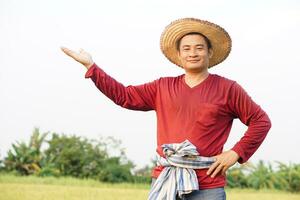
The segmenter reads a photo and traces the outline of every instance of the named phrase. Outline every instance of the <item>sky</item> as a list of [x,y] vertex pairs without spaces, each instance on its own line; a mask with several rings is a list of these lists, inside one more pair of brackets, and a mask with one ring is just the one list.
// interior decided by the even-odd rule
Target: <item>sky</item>
[[[133,111],[119,107],[101,93],[90,79],[84,79],[86,68],[62,53],[59,46],[64,46],[76,50],[82,48],[91,54],[96,64],[118,81],[126,85],[134,85],[149,82],[160,77],[182,75],[184,71],[167,60],[160,51],[159,41],[162,31],[171,21],[186,17],[192,17],[214,22],[226,29],[233,41],[232,51],[224,62],[210,69],[210,73],[221,75],[238,82],[248,93],[268,114],[272,122],[272,127],[264,142],[249,161],[256,162],[260,160],[300,163],[300,136],[299,125],[300,101],[299,86],[300,88],[299,68],[300,2],[295,0],[280,1],[272,0],[261,1],[215,0],[210,1],[192,0],[188,1],[170,0],[112,0],[108,1],[90,0],[81,1],[71,0],[53,0],[49,1],[29,0],[0,0],[0,158],[5,156],[12,143],[19,141],[28,142],[34,128],[38,127],[41,132],[55,132],[61,134],[74,134],[93,139],[103,136],[111,136],[120,139],[128,157],[139,167],[149,164],[151,159],[155,157],[156,141],[156,117],[154,111]],[[243,135],[247,128],[237,118],[234,122],[229,138],[224,147],[224,151],[230,149]]]

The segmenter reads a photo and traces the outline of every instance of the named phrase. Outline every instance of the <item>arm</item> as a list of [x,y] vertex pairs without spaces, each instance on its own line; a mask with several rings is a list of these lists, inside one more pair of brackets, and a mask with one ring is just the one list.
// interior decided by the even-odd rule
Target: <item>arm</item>
[[231,113],[235,118],[239,118],[241,122],[248,126],[248,128],[243,137],[235,144],[233,148],[220,154],[215,156],[216,162],[211,166],[207,172],[208,175],[212,174],[211,177],[215,177],[220,171],[223,176],[229,167],[233,166],[237,162],[242,163],[246,162],[254,153],[262,143],[271,127],[271,123],[269,118],[265,112],[259,107],[243,89],[241,86],[236,83],[234,83],[231,88],[229,96],[228,106]]
[[91,78],[99,90],[105,95],[118,105],[122,106],[122,107],[134,110],[141,110],[146,111],[155,109],[155,100],[157,84],[158,81],[155,81],[148,83],[136,86],[130,86],[132,85],[126,87],[107,74],[93,62],[91,55],[83,50],[82,49],[78,52],[69,49],[62,46],[61,50],[67,55],[71,57],[78,62],[85,66],[88,70],[84,78]]
[[107,74],[100,68],[95,64],[93,64],[86,73],[85,78],[91,78],[94,83],[99,90],[116,104],[128,109],[135,110],[139,110],[146,111],[155,109],[155,100],[157,84],[157,80],[152,82],[135,86],[130,85],[125,87],[122,83],[120,83],[113,78]]
[[262,143],[271,127],[271,122],[268,116],[262,108],[254,102],[248,94],[244,90],[241,86],[236,83],[234,83],[231,89],[231,91],[229,103],[229,107],[234,116],[238,117],[242,123],[248,126],[248,128],[243,137],[236,143],[232,149],[234,151],[241,157],[237,161],[242,164],[248,160],[252,156]]

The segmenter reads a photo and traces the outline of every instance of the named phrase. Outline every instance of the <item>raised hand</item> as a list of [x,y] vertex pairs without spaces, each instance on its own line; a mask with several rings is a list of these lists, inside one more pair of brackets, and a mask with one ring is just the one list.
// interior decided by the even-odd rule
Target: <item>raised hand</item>
[[88,69],[94,64],[92,63],[94,63],[90,54],[82,49],[79,50],[79,52],[74,51],[69,49],[65,47],[61,47],[61,50],[67,55],[71,57],[78,62],[82,64]]

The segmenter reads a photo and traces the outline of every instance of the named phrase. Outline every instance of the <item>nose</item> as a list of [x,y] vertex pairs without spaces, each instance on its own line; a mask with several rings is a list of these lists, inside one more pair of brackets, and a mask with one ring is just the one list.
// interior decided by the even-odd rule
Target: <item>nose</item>
[[189,57],[197,57],[197,54],[195,49],[191,49],[189,53]]

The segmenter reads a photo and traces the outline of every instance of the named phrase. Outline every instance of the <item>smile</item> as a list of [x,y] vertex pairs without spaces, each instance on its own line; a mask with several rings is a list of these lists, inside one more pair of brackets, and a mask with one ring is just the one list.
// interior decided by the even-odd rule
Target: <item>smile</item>
[[188,62],[192,63],[196,63],[200,61],[198,60],[189,60]]

